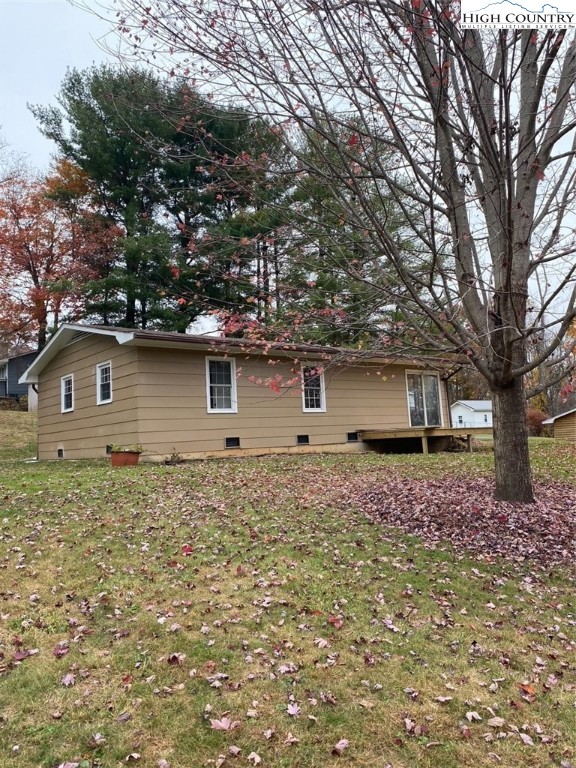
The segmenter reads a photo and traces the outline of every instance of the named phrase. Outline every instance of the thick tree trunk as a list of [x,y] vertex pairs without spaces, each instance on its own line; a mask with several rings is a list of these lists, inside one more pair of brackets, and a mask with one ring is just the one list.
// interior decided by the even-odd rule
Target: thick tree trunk
[[534,501],[528,446],[528,431],[526,421],[526,405],[521,378],[517,378],[511,385],[505,388],[492,389],[493,409],[495,466],[495,477],[496,481],[495,498],[499,500],[529,503]]

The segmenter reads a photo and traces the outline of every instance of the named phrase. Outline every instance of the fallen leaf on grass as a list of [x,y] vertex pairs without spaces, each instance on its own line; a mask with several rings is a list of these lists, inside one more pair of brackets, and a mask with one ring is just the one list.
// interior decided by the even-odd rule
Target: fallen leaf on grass
[[523,699],[531,704],[535,700],[536,696],[536,690],[532,685],[523,683],[519,685],[520,690],[520,694]]
[[298,665],[292,662],[291,662],[280,665],[277,670],[279,674],[285,674],[294,673],[298,671],[299,669]]
[[346,739],[342,739],[333,747],[332,752],[333,755],[337,756],[341,755],[344,750],[349,747],[349,741]]
[[240,726],[240,721],[231,721],[231,719],[227,717],[223,717],[222,719],[210,719],[212,729],[217,730],[228,731],[236,729]]
[[61,658],[69,652],[69,648],[66,641],[61,642],[57,643],[53,650],[53,655],[57,658]]
[[504,726],[506,721],[501,717],[492,717],[487,721],[487,725],[491,727],[498,728],[500,728]]
[[67,674],[63,676],[61,680],[61,684],[65,687],[70,687],[74,685],[76,680],[75,674],[71,673],[67,673]]
[[39,653],[39,649],[31,649],[29,650],[20,650],[15,652],[13,656],[14,661],[18,662],[23,660],[31,656],[35,655]]
[[404,722],[407,733],[413,736],[419,737],[428,734],[428,727],[425,725],[421,725],[417,723],[410,718],[404,718]]
[[259,755],[253,751],[248,755],[247,760],[253,762],[254,765],[259,765],[262,761]]

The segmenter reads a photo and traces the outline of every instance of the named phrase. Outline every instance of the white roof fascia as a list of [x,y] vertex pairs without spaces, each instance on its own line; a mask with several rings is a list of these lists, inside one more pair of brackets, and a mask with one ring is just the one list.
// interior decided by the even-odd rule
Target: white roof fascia
[[542,424],[552,424],[558,419],[576,412],[576,408],[570,410],[550,418],[542,422]]
[[474,410],[460,401],[458,401],[449,406],[452,408],[455,406],[460,406],[468,409],[469,410]]
[[96,328],[79,324],[63,324],[32,363],[20,377],[19,384],[34,384],[38,383],[38,377],[40,373],[45,367],[68,342],[78,333],[93,334],[97,335],[114,336],[119,344],[126,344],[133,340],[134,336],[133,332],[117,331],[110,329]]
[[[457,405],[464,407],[474,412],[492,412],[493,408],[492,409],[492,404],[480,407],[476,407],[468,405],[465,401],[461,400],[455,402],[450,406],[451,408]],[[479,402],[487,402],[485,401],[476,401]],[[468,402],[473,402],[472,400]]]
[[452,408],[457,405],[459,405],[472,411],[477,410],[462,402],[464,401],[457,401],[450,406]]

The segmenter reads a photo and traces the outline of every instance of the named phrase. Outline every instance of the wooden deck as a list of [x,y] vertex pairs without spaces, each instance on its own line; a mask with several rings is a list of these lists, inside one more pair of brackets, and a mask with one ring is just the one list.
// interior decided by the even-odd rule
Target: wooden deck
[[425,428],[379,429],[358,431],[359,439],[367,443],[386,440],[409,438],[417,438],[421,439],[422,451],[425,454],[429,453],[430,443],[430,439],[446,437],[466,437],[468,450],[471,452],[472,448],[472,437],[479,435],[493,435],[493,428],[481,427],[458,427],[454,428],[434,427],[427,427]]

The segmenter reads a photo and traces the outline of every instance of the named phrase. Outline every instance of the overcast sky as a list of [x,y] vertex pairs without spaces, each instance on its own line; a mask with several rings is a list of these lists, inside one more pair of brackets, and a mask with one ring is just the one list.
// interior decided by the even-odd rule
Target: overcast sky
[[98,47],[98,40],[103,38],[110,27],[96,16],[70,5],[64,0],[0,0],[0,136],[7,145],[7,151],[26,156],[31,167],[46,172],[55,146],[43,137],[37,129],[35,119],[26,107],[27,103],[46,105],[54,104],[67,68],[82,69],[111,59]]

